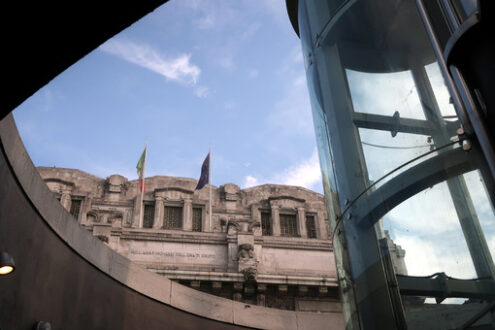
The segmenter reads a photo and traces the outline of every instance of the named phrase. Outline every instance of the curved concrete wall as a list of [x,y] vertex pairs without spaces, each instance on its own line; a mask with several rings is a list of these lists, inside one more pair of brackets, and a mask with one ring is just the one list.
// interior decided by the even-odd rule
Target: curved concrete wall
[[9,252],[16,261],[17,268],[15,272],[0,279],[0,329],[30,329],[35,322],[41,320],[49,321],[54,329],[230,329],[249,327],[273,329],[344,329],[342,314],[293,312],[248,305],[196,291],[148,271],[113,251],[74,221],[53,196],[35,169],[18,134],[11,114],[0,122],[1,153],[0,158],[0,250]]

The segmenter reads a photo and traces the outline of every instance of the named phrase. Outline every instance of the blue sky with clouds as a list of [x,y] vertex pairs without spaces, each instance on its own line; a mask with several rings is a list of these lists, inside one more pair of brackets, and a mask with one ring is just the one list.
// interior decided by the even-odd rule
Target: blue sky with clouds
[[283,0],[245,0],[241,1],[213,0],[171,0],[104,44],[56,78],[16,109],[14,115],[22,137],[35,165],[77,168],[102,177],[117,173],[132,179],[137,177],[135,166],[148,138],[147,176],[162,175],[199,178],[201,164],[211,143],[213,151],[212,162],[212,183],[217,186],[231,181],[243,187],[266,183],[294,184],[322,192],[321,181],[300,43],[290,24]]

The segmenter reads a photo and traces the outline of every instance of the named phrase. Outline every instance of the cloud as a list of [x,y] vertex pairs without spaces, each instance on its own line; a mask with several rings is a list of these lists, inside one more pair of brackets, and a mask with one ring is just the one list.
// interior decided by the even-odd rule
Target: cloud
[[317,152],[315,149],[310,158],[302,161],[298,164],[289,168],[282,172],[282,174],[277,177],[278,181],[284,184],[291,185],[295,185],[305,187],[309,189],[314,189],[316,184],[321,184],[321,174]]
[[207,87],[203,86],[198,86],[194,91],[194,93],[197,97],[202,98],[206,98],[210,93],[209,89]]
[[276,174],[272,175],[266,179],[257,177],[250,175],[246,176],[244,180],[243,189],[264,183],[280,184],[300,186],[309,189],[321,192],[321,174],[317,152],[315,149],[312,154],[308,159],[304,159],[297,163],[283,170]]
[[259,181],[256,177],[249,175],[247,177],[246,175],[244,182],[242,186],[243,188],[247,188],[259,185]]
[[468,279],[476,277],[476,273],[465,242],[459,241],[455,244],[462,244],[460,248],[453,248],[454,246],[450,244],[438,244],[412,235],[410,236],[399,236],[395,239],[395,243],[399,244],[406,251],[405,260],[408,274],[414,276],[427,276],[439,272],[445,272],[447,275],[458,278]]
[[201,71],[199,67],[190,62],[191,54],[182,54],[174,58],[166,58],[161,54],[149,46],[144,44],[138,44],[130,41],[117,39],[112,39],[101,45],[100,49],[110,54],[114,55],[134,64],[138,65],[163,76],[167,79],[173,81],[189,85],[195,85],[199,78]]

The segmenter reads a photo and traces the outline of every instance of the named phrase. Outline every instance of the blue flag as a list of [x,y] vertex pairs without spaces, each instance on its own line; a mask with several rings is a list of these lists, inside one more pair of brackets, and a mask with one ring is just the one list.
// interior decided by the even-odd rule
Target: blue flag
[[209,181],[209,177],[210,159],[210,153],[208,153],[208,154],[204,161],[202,165],[201,172],[201,174],[196,188],[195,189],[195,190],[199,190],[203,188]]

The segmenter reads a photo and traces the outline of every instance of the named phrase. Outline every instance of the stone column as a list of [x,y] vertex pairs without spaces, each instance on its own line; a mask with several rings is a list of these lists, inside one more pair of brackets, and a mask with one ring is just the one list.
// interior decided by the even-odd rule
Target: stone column
[[315,224],[317,231],[317,238],[320,239],[327,239],[328,237],[327,226],[326,228],[324,213],[323,211],[319,211],[316,216],[315,223]]
[[192,199],[189,197],[185,197],[184,200],[183,214],[182,225],[182,229],[185,231],[192,231]]
[[71,202],[71,198],[70,191],[68,190],[63,190],[61,196],[60,202],[63,207],[69,212],[70,212]]
[[153,228],[155,229],[159,229],[163,227],[164,211],[164,198],[161,196],[155,196],[155,206],[154,217]]
[[255,222],[261,222],[261,216],[258,204],[252,204],[251,207],[251,217],[254,223]]
[[297,209],[298,225],[298,229],[300,237],[307,238],[306,218],[305,217],[305,209],[302,207],[298,207]]
[[138,193],[135,199],[134,212],[133,216],[132,227],[136,228],[140,228],[142,227],[142,223],[141,214],[143,207],[143,199],[141,195],[141,193]]
[[273,236],[280,236],[281,233],[280,226],[279,206],[275,205],[272,205],[271,208],[271,218],[272,224],[271,222]]
[[87,212],[91,210],[92,198],[89,196],[88,196],[82,200],[81,210],[80,223],[82,224],[86,224],[87,222]]

